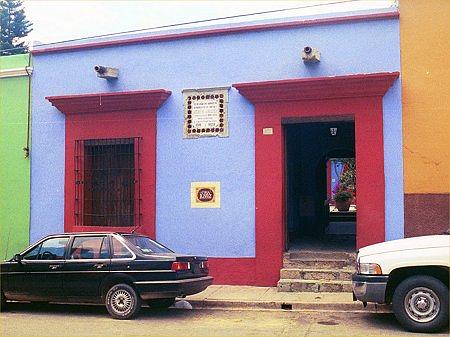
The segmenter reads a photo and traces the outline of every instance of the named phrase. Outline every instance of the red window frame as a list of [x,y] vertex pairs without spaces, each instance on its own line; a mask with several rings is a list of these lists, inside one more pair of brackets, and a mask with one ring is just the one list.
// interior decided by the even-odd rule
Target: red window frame
[[124,232],[133,230],[137,227],[118,227],[84,226],[76,223],[75,210],[75,145],[75,141],[111,138],[126,138],[141,137],[140,145],[145,151],[140,158],[141,185],[140,194],[141,204],[139,232],[154,238],[155,234],[156,180],[156,126],[157,120],[156,111],[172,92],[163,89],[153,90],[88,94],[46,97],[52,104],[65,115],[65,141],[64,228],[66,232],[81,231],[120,231]]

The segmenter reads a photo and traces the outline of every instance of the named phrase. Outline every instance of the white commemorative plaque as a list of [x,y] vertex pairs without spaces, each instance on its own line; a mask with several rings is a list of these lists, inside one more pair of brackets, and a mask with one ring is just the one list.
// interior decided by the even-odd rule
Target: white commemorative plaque
[[228,103],[228,93],[229,87],[221,88],[189,89],[183,90],[184,111],[184,120],[183,137],[186,138],[212,137],[216,136],[221,137],[228,137],[228,115],[227,111]]

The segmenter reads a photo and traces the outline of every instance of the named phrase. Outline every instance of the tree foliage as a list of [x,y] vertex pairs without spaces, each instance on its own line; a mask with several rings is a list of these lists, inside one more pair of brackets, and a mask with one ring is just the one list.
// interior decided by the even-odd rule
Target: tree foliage
[[345,190],[350,191],[354,193],[356,192],[356,166],[355,159],[353,158],[346,158],[341,161],[344,163],[344,168],[339,178],[339,183],[341,188]]
[[24,10],[22,6],[22,0],[0,0],[0,25],[1,29],[0,46],[0,55],[8,55],[26,53],[28,49],[24,42],[20,40],[27,36],[32,31],[31,24],[26,18]]

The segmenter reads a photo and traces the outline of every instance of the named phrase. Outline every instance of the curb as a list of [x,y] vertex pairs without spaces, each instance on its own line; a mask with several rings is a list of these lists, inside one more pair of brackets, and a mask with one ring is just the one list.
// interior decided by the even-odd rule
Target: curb
[[207,299],[201,300],[187,299],[194,309],[235,310],[272,310],[295,311],[308,311],[341,312],[353,312],[376,313],[392,313],[391,305],[382,305],[374,303],[368,303],[367,307],[364,308],[361,302],[347,303],[293,302],[273,301],[253,301],[231,300],[223,300]]

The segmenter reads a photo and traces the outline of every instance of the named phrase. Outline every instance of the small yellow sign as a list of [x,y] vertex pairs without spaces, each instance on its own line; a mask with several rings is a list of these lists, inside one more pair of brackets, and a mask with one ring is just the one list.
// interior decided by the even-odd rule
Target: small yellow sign
[[191,182],[191,208],[220,208],[220,182]]

